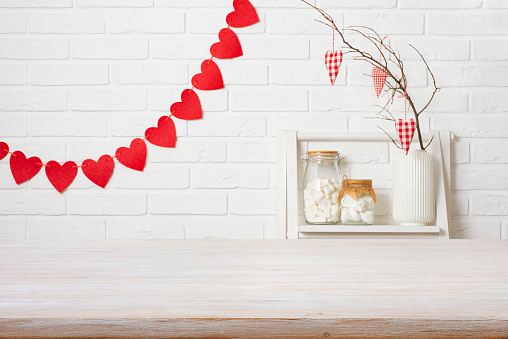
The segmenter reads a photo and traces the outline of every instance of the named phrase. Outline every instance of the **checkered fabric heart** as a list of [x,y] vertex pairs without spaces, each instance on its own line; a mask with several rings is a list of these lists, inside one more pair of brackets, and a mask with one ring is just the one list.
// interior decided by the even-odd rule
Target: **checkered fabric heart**
[[409,123],[400,119],[396,122],[396,130],[399,136],[400,141],[403,148],[407,155],[408,152],[414,135],[415,129],[415,123],[413,119],[411,118]]
[[339,71],[340,66],[341,66],[343,54],[342,51],[337,51],[333,52],[331,51],[327,51],[325,57],[325,63],[326,67],[328,70],[332,86],[334,85],[337,76]]
[[373,67],[372,75],[374,83],[375,91],[378,98],[379,98],[381,92],[384,86],[387,77],[387,73],[383,70],[377,67]]

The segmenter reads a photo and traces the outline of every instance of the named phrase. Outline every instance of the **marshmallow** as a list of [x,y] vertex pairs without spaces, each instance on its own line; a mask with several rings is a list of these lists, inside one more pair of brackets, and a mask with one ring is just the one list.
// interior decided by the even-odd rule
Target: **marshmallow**
[[320,178],[316,178],[307,184],[303,192],[304,200],[304,209],[306,221],[310,223],[338,223],[340,214],[340,210],[338,198],[338,192],[340,187],[335,179]]
[[353,206],[356,201],[348,195],[346,194],[344,194],[342,198],[341,205],[342,206],[348,208]]
[[366,210],[368,211],[362,212],[360,214],[361,218],[365,223],[369,224],[373,224],[374,220],[374,214],[372,211]]
[[360,222],[362,220],[358,212],[351,208],[348,208],[349,212],[348,213],[350,217],[350,221],[355,222]]
[[345,194],[342,199],[341,204],[342,211],[341,212],[341,220],[343,224],[370,224],[370,225],[374,223],[374,202],[372,198],[369,194],[360,194],[358,197],[358,201],[356,201],[352,198],[349,195]]
[[367,208],[367,202],[363,199],[359,199],[359,200],[355,202],[353,206],[355,211],[358,212],[362,212],[366,210]]

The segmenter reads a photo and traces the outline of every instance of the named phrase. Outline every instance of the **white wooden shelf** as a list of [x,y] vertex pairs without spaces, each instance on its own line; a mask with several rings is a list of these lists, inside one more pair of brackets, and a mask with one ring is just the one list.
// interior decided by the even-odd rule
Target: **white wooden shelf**
[[440,230],[439,226],[414,226],[392,225],[299,225],[298,230],[305,233],[439,233]]
[[[330,237],[346,238],[351,236],[358,237],[372,237],[376,238],[405,236],[413,238],[436,238],[445,239],[449,238],[450,180],[450,142],[454,135],[447,131],[431,131],[422,134],[422,138],[426,143],[433,137],[433,141],[428,149],[435,161],[434,171],[436,198],[436,219],[433,225],[416,226],[392,225],[353,226],[343,225],[300,225],[298,213],[299,200],[298,183],[298,143],[319,141],[334,142],[390,142],[385,133],[333,133],[303,132],[292,130],[278,130],[277,137],[277,239],[295,239],[313,237],[325,238]],[[392,133],[390,137],[397,139],[396,135]]]

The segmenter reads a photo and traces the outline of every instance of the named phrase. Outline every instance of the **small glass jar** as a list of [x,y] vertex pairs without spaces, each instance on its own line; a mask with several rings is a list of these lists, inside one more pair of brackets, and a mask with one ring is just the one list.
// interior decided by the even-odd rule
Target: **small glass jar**
[[342,183],[342,188],[339,194],[339,199],[341,207],[341,220],[343,225],[372,225],[374,222],[374,209],[376,201],[377,201],[375,193],[372,187],[372,180],[366,179],[361,180],[345,179]]
[[340,187],[339,182],[340,178],[339,153],[335,151],[309,151],[302,155],[302,160],[306,161],[304,180],[304,214],[306,223],[311,224],[326,224],[331,225],[338,224],[340,220],[340,209],[338,196]]

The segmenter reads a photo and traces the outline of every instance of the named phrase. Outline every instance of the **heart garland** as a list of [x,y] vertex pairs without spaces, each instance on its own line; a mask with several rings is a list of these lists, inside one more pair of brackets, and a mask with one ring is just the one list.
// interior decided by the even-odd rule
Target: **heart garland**
[[223,28],[219,33],[219,42],[212,45],[210,49],[210,53],[214,56],[219,59],[229,59],[239,57],[243,55],[242,47],[236,34],[232,30],[228,28]]
[[[228,26],[219,32],[219,41],[211,46],[210,51],[212,55],[210,59],[203,61],[201,65],[201,72],[193,76],[191,82],[194,86],[189,90],[184,90],[181,95],[181,102],[177,102],[171,105],[171,114],[159,118],[157,127],[148,128],[145,132],[145,139],[155,145],[163,147],[175,147],[176,141],[176,128],[170,116],[174,115],[177,119],[193,120],[202,118],[202,107],[198,96],[194,89],[205,90],[215,90],[224,88],[223,78],[219,68],[212,58],[225,59],[235,58],[243,55],[243,50],[236,34],[230,27],[242,28],[256,23],[260,20],[255,9],[248,0],[233,0],[234,11],[229,13],[226,18]],[[146,163],[147,148],[144,139],[136,138],[131,142],[130,147],[119,147],[114,156],[102,155],[97,162],[91,159],[87,159],[78,167],[72,160],[61,165],[55,161],[51,161],[44,165],[40,158],[36,157],[27,158],[21,151],[9,152],[9,146],[4,142],[0,142],[0,161],[10,152],[10,162],[11,172],[16,183],[20,184],[33,178],[40,170],[44,166],[48,179],[58,192],[63,192],[74,180],[80,167],[87,178],[95,184],[103,188],[108,184],[114,170],[114,163],[113,158],[117,158],[122,165],[138,171],[143,171]]]
[[57,191],[61,193],[71,184],[77,175],[78,171],[78,167],[75,162],[71,161],[66,162],[62,165],[55,161],[49,161],[45,166],[46,175],[50,182]]
[[184,90],[181,94],[181,102],[177,102],[172,104],[170,108],[172,115],[179,119],[186,120],[193,120],[202,118],[202,109],[200,101],[198,95],[194,91],[190,90]]
[[83,160],[82,166],[82,170],[85,176],[91,181],[100,187],[105,188],[111,177],[115,166],[111,156],[107,155],[102,155],[97,162],[91,159]]
[[0,142],[0,160],[2,160],[9,152],[9,147],[6,143],[2,142]]
[[415,123],[413,119],[411,118],[409,122],[399,119],[396,123],[396,130],[400,140],[403,149],[406,153],[407,156],[414,134],[415,130]]
[[229,26],[237,28],[241,28],[249,26],[258,22],[259,18],[254,7],[252,5],[248,0],[233,0],[233,6],[235,10],[227,15],[226,22]]
[[143,139],[135,138],[131,143],[129,148],[125,147],[121,147],[117,149],[116,153],[116,157],[121,164],[129,168],[139,171],[143,171],[145,166],[146,161],[146,157],[147,151],[146,144]]
[[328,71],[332,86],[333,86],[335,82],[342,62],[343,56],[342,50],[338,50],[334,52],[330,50],[326,52],[325,57],[325,64]]
[[42,163],[40,158],[34,156],[27,159],[24,153],[20,151],[15,151],[10,158],[10,164],[11,172],[16,183],[20,184],[29,180],[35,176],[40,170],[42,166]]
[[175,125],[170,116],[161,116],[158,121],[158,127],[154,127],[148,128],[145,132],[145,138],[151,143],[157,146],[164,147],[175,147],[176,141],[176,130]]
[[216,90],[224,88],[223,79],[219,68],[213,60],[209,59],[202,62],[201,67],[202,73],[195,74],[192,78],[192,83],[195,88],[202,90]]

